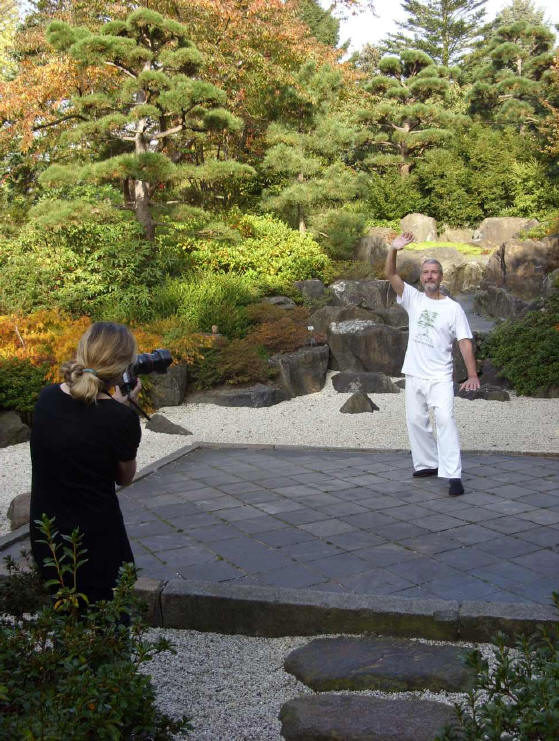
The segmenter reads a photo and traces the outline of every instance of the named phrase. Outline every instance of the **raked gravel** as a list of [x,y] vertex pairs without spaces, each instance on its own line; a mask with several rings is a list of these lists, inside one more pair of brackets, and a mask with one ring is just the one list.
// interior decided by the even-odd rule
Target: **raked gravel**
[[[341,414],[339,410],[349,395],[336,392],[331,384],[331,371],[322,392],[298,397],[267,408],[230,408],[210,404],[188,403],[181,406],[159,409],[168,419],[192,432],[192,436],[159,434],[144,429],[138,455],[139,469],[193,442],[293,445],[324,447],[387,449],[409,449],[405,423],[404,394],[370,394],[380,410],[371,414]],[[537,399],[512,395],[510,402],[456,399],[455,409],[463,450],[559,453],[559,399]],[[8,532],[7,510],[12,497],[30,490],[30,464],[28,443],[0,449],[0,534]]]
[[[187,736],[192,741],[277,741],[280,737],[280,725],[277,716],[282,704],[292,698],[311,691],[282,669],[287,653],[312,639],[297,637],[271,639],[174,630],[152,630],[152,635],[165,634],[175,646],[177,654],[162,653],[145,667],[152,676],[161,708],[174,716],[189,715],[195,729]],[[266,444],[385,449],[408,449],[404,412],[404,393],[371,395],[381,410],[373,414],[343,415],[338,412],[349,394],[340,394],[331,387],[330,374],[325,387],[320,393],[300,397],[263,409],[231,408],[192,403],[160,410],[170,420],[187,428],[194,434],[188,437],[154,433],[144,429],[138,456],[139,469],[193,442]],[[463,450],[559,453],[559,399],[534,399],[512,395],[511,402],[496,402],[456,400],[456,414]],[[8,531],[6,513],[11,498],[30,489],[30,464],[28,443],[0,449],[0,534]],[[461,697],[454,694],[412,693],[452,704]],[[483,653],[491,654],[490,646],[484,646]]]
[[[279,741],[281,725],[277,717],[283,704],[293,698],[314,692],[282,669],[284,660],[291,651],[309,642],[313,637],[263,638],[167,629],[150,631],[153,638],[163,635],[174,644],[177,655],[162,654],[146,665],[144,670],[151,675],[156,690],[159,707],[173,717],[188,715],[193,728],[189,735],[177,736],[195,741]],[[377,691],[364,691],[360,693],[390,699],[413,697],[439,701],[451,705],[463,701],[464,695],[457,693],[424,691],[389,694]],[[485,658],[492,662],[494,648],[487,644],[477,646]],[[471,649],[472,644],[458,643],[453,645]],[[435,641],[421,641],[425,643],[446,645]]]

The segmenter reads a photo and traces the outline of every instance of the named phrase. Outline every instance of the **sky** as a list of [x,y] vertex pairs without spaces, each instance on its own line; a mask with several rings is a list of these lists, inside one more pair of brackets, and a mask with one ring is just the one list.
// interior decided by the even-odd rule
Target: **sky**
[[[351,40],[351,50],[356,50],[360,48],[366,43],[374,43],[380,41],[386,34],[397,31],[395,24],[396,20],[404,21],[405,15],[398,0],[374,0],[376,12],[376,17],[371,13],[364,13],[350,17],[341,23],[340,32],[340,42],[343,43],[347,39]],[[553,24],[559,23],[559,0],[535,0],[535,6],[545,11],[545,18]],[[486,7],[486,20],[490,21],[503,8],[511,3],[504,0],[488,0]],[[331,3],[321,2],[324,6]]]

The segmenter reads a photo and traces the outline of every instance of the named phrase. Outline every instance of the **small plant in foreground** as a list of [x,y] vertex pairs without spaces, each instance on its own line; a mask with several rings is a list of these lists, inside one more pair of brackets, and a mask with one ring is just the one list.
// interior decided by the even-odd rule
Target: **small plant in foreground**
[[[70,536],[62,536],[55,530],[54,520],[44,516],[39,525],[52,554],[48,564],[54,567],[57,576],[49,583],[53,600],[36,614],[22,614],[21,605],[16,609],[5,600],[0,605],[0,675],[0,738],[12,739],[133,740],[169,741],[175,733],[187,730],[187,719],[173,720],[158,710],[149,676],[140,672],[139,668],[158,654],[171,648],[165,640],[150,643],[145,640],[146,625],[137,617],[137,605],[132,593],[135,576],[135,569],[130,563],[123,567],[113,600],[83,607],[84,600],[76,588],[75,574],[85,555],[81,545],[82,537],[76,529]],[[10,595],[17,586],[12,572],[2,595]],[[11,605],[12,613],[6,614]]]
[[[559,721],[559,628],[557,624],[549,628],[539,627],[537,633],[529,637],[522,636],[518,641],[514,651],[505,645],[505,637],[500,633],[496,638],[495,667],[491,668],[478,650],[468,652],[466,663],[477,671],[477,675],[474,687],[468,694],[467,707],[456,706],[457,716],[457,726],[446,730],[437,737],[437,741],[478,741],[482,739],[493,741],[556,741],[558,737]],[[553,592],[554,605],[559,609],[559,593]]]

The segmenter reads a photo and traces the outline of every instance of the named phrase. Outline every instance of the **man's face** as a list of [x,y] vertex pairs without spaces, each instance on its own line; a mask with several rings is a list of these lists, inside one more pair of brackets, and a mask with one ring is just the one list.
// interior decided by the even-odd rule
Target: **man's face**
[[426,294],[434,294],[438,293],[442,280],[442,273],[438,265],[434,263],[427,262],[422,265],[420,277],[420,281]]

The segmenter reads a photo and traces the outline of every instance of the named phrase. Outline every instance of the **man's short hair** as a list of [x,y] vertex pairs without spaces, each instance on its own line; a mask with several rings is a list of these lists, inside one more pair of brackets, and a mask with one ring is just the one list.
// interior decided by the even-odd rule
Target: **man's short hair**
[[442,265],[437,259],[433,258],[427,258],[422,261],[421,266],[421,270],[425,264],[436,264],[438,267],[439,271],[441,275],[443,274],[443,270]]

